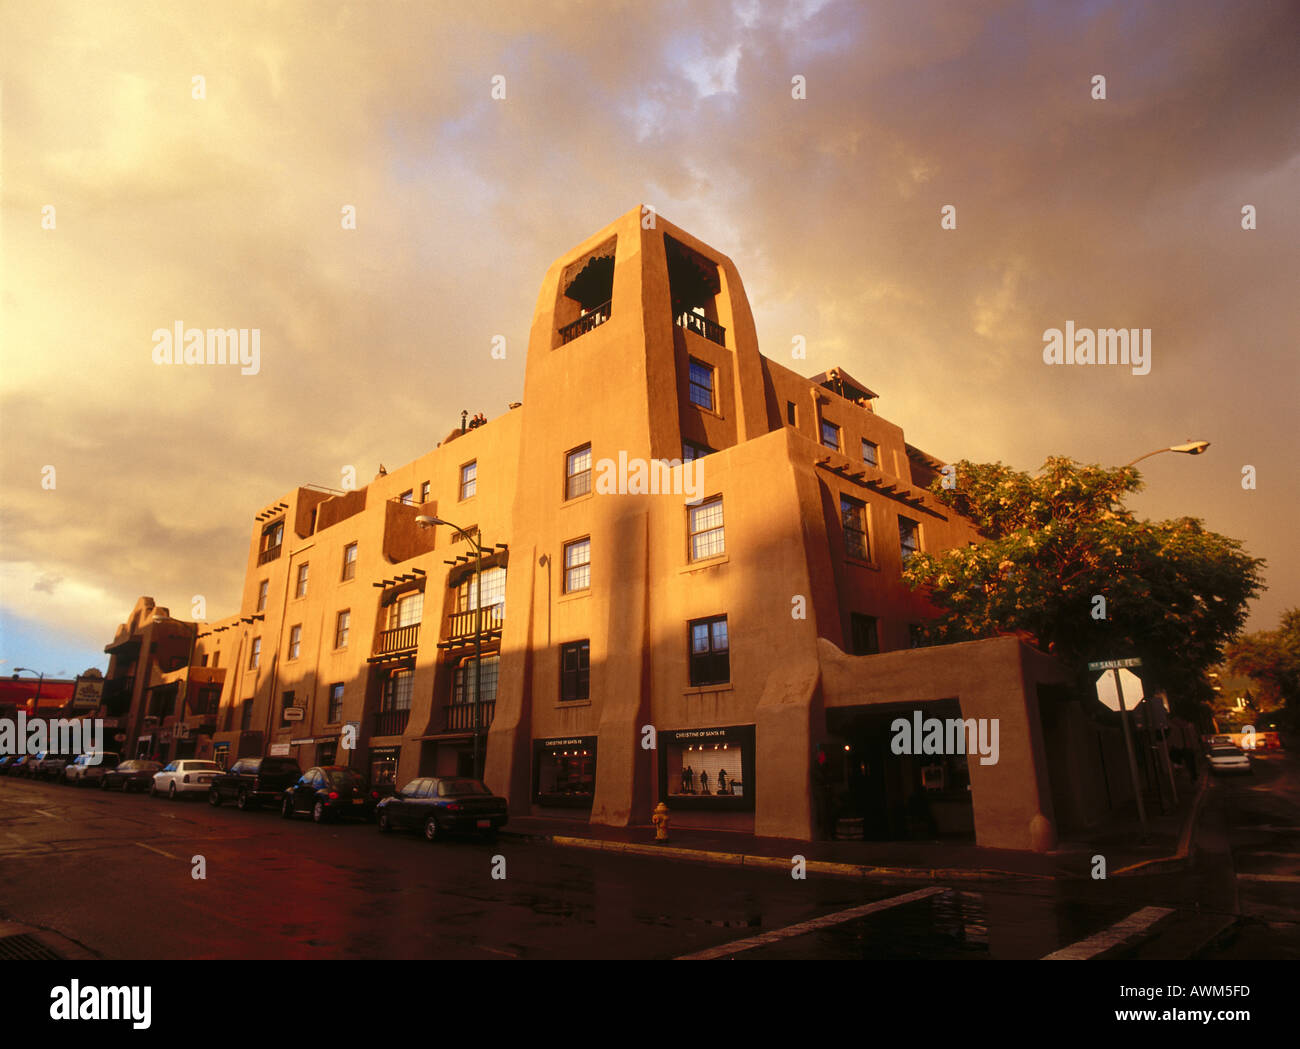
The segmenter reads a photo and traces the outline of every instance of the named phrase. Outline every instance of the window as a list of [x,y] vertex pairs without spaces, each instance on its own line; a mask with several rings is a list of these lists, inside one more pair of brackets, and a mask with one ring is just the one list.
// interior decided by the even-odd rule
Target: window
[[836,451],[840,451],[840,430],[838,426],[829,421],[823,419],[821,425],[821,443],[826,447]]
[[304,563],[298,566],[295,593],[295,598],[302,598],[306,596],[308,587],[309,563]]
[[683,462],[690,462],[704,457],[713,453],[714,450],[705,445],[699,444],[695,442],[685,441],[683,443],[682,458]]
[[878,466],[878,446],[874,443],[864,438],[861,443],[862,445],[862,456],[865,463],[872,466]]
[[344,691],[344,683],[335,683],[330,686],[328,705],[328,723],[333,724],[341,722]]
[[413,687],[414,676],[411,670],[402,669],[392,671],[385,681],[381,710],[386,711],[409,710]]
[[692,686],[727,683],[730,679],[729,668],[729,645],[727,616],[690,621],[689,628],[690,658],[690,682]]
[[206,667],[208,666],[209,655],[205,652],[201,657],[201,666]]
[[565,499],[571,499],[591,492],[592,466],[591,444],[587,445],[568,453],[566,459]]
[[879,653],[877,621],[875,617],[857,613],[851,613],[851,652],[855,655],[866,655]]
[[457,612],[473,611],[477,606],[478,593],[481,586],[483,608],[488,609],[505,604],[506,568],[500,566],[483,570],[481,574],[481,584],[471,575],[457,587]]
[[712,367],[692,357],[689,361],[689,398],[692,403],[711,411],[714,410],[714,371]]
[[[461,662],[456,669],[453,696],[453,704],[473,704],[475,697],[475,661],[472,656]],[[482,690],[479,696],[480,703],[495,702],[497,695],[497,689],[499,674],[499,655],[482,656]]]
[[212,667],[216,669],[219,665],[220,654],[219,650],[212,653]]
[[289,719],[285,716],[285,712],[293,706],[294,702],[294,691],[286,691],[282,693],[282,723],[287,723]]
[[350,610],[344,610],[337,613],[334,649],[341,649],[347,647],[348,639],[350,628]]
[[288,658],[291,661],[299,658],[301,645],[302,631],[301,624],[291,627],[289,643]]
[[337,753],[337,741],[329,742],[317,744],[317,760],[322,765],[332,765],[336,763]]
[[460,500],[465,500],[476,494],[477,462],[473,461],[461,467],[460,476]]
[[253,703],[252,699],[247,699],[243,701],[241,709],[241,730],[246,731],[250,729],[252,720],[252,711]]
[[870,561],[870,553],[865,504],[845,495],[841,495],[841,515],[846,555],[864,561]]
[[793,426],[797,425],[797,411],[795,403],[788,400],[786,408],[787,421],[789,425]]
[[389,607],[387,629],[391,630],[409,626],[418,625],[422,619],[422,611],[424,595],[422,591],[416,591],[404,595],[392,603]]
[[356,572],[357,552],[358,544],[354,542],[344,547],[343,558],[342,581],[354,579]]
[[590,640],[583,640],[562,645],[560,667],[561,672],[560,691],[560,701],[589,700],[589,660]]
[[569,593],[586,590],[590,588],[590,538],[585,538],[564,545],[564,592]]
[[250,655],[249,669],[257,669],[260,663],[261,637],[253,639]]
[[265,526],[261,539],[261,558],[262,564],[279,556],[283,538],[284,524],[282,519]]
[[266,610],[269,587],[269,580],[262,580],[259,586],[256,611],[261,612]]
[[431,484],[428,480],[421,483],[420,498],[421,503],[426,503],[430,500],[431,492]]
[[899,523],[900,543],[902,563],[906,564],[916,553],[920,552],[920,526],[918,522],[900,515],[898,519]]
[[725,552],[722,498],[718,496],[707,500],[697,506],[688,507],[690,560],[694,561],[720,555]]

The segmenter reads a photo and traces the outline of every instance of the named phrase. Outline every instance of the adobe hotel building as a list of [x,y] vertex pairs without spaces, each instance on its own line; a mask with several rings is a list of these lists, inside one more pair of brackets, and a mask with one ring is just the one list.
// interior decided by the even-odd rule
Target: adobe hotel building
[[[143,598],[113,641],[109,693],[119,695],[129,753],[294,754],[302,765],[351,762],[379,781],[471,772],[474,731],[475,542],[483,548],[480,712],[487,784],[510,798],[512,815],[559,815],[613,825],[644,824],[662,799],[678,825],[718,827],[807,840],[819,834],[817,748],[830,754],[838,811],[870,838],[951,835],[1014,849],[1052,848],[1061,823],[1088,823],[1096,814],[1098,747],[1080,708],[1058,694],[1053,662],[1012,639],[913,649],[912,629],[929,611],[900,578],[908,554],[977,541],[975,530],[924,491],[941,466],[872,409],[873,394],[841,371],[807,378],[761,355],[740,274],[727,257],[638,207],[557,260],[545,275],[532,323],[522,404],[481,425],[458,428],[426,455],[346,494],[299,486],[255,512],[239,614],[189,628]],[[932,717],[998,718],[1001,751],[996,765],[958,755],[892,755],[888,723],[917,709]],[[688,460],[660,471],[659,495],[638,490],[636,462]],[[349,723],[358,735],[355,750],[339,747]],[[610,492],[618,463],[629,484]]]

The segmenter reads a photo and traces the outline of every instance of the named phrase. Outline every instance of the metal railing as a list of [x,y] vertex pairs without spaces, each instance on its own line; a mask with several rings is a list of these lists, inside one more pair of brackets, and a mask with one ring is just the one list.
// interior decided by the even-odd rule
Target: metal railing
[[373,655],[383,655],[410,649],[415,649],[418,645],[419,623],[382,631],[376,636]]
[[562,344],[567,343],[606,322],[611,316],[611,300],[592,309],[575,321],[559,328]]
[[674,321],[677,325],[694,332],[719,345],[725,345],[725,328],[719,324],[691,311],[686,311],[676,317]]

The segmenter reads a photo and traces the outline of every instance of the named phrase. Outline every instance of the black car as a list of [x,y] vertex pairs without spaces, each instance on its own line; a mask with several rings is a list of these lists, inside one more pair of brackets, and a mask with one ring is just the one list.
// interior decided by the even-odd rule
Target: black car
[[494,795],[481,781],[461,777],[431,778],[413,780],[395,794],[380,801],[376,812],[380,831],[420,827],[428,840],[434,841],[447,832],[466,831],[493,834],[508,821],[507,799]]
[[5,769],[6,774],[12,775],[16,778],[20,778],[28,775],[28,767],[37,759],[33,756],[27,755],[18,755],[13,758]]
[[351,768],[339,766],[310,767],[294,785],[286,789],[281,800],[281,815],[287,819],[302,813],[310,813],[316,823],[352,816],[368,820],[372,816],[380,794],[369,789],[362,775]]
[[4,775],[8,774],[12,766],[22,755],[5,755],[0,757],[0,775]]
[[142,792],[147,791],[152,784],[154,775],[164,767],[159,762],[142,759],[133,759],[118,764],[115,768],[105,771],[99,779],[100,789],[105,790],[119,789],[125,792],[138,790]]
[[211,805],[220,806],[224,800],[234,799],[239,809],[248,811],[264,802],[279,803],[286,789],[296,783],[303,774],[296,760],[290,757],[240,757],[228,771],[215,777],[209,789],[208,800]]

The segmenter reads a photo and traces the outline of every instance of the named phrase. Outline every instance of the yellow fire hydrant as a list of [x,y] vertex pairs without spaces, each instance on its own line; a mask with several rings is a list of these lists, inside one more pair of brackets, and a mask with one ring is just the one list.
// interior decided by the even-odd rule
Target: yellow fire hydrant
[[652,822],[655,826],[655,842],[668,841],[669,810],[665,803],[659,802],[654,810],[652,817]]

